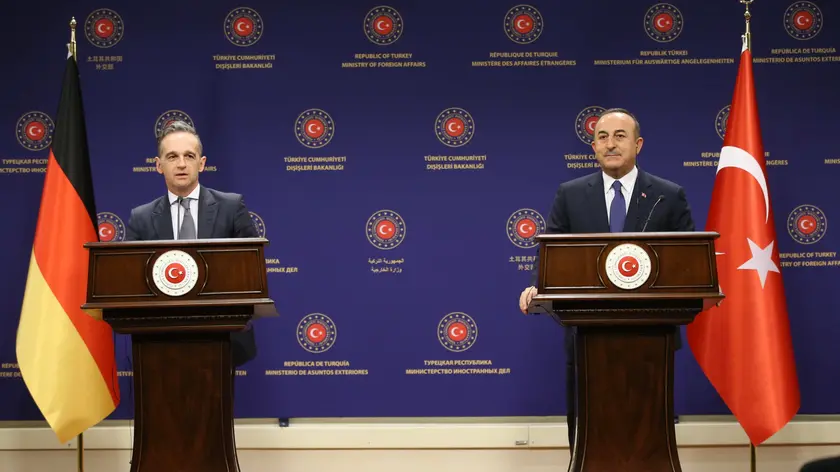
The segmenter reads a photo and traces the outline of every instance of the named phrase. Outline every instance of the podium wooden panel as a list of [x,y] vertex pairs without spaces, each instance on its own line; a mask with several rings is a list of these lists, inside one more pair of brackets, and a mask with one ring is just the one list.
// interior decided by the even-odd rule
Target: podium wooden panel
[[[263,238],[244,238],[106,243],[89,243],[89,275],[86,310],[102,310],[103,319],[118,333],[132,335],[135,430],[130,472],[239,472],[233,428],[233,370],[229,333],[244,329],[250,320],[264,316],[276,316],[272,300],[268,297]],[[194,286],[181,287],[186,280],[194,282]],[[167,273],[173,278],[165,282]],[[170,295],[166,287],[176,292]]]
[[576,433],[569,472],[681,472],[675,437],[673,397],[674,371],[674,344],[678,326],[691,323],[698,313],[719,303],[724,297],[719,289],[714,242],[719,235],[711,232],[672,232],[668,233],[626,233],[539,235],[538,293],[531,302],[529,313],[549,314],[566,326],[576,328],[577,398]]

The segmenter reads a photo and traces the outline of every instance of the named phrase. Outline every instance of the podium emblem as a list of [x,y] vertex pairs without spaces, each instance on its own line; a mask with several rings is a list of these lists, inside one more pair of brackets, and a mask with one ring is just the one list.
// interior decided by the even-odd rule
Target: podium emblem
[[606,272],[609,279],[615,286],[627,290],[635,289],[643,285],[649,278],[652,268],[652,263],[650,257],[642,247],[630,243],[619,245],[610,251],[606,259]]
[[198,277],[198,266],[195,260],[188,254],[180,250],[171,250],[162,254],[156,261],[153,266],[153,280],[157,288],[163,293],[170,296],[181,296],[189,292],[195,287]]

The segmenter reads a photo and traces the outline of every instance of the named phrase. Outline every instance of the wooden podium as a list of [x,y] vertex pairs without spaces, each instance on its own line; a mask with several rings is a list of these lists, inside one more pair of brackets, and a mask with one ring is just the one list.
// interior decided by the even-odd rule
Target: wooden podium
[[673,411],[674,345],[679,325],[690,324],[698,313],[715,305],[723,299],[718,283],[714,241],[720,235],[709,232],[669,232],[659,233],[548,234],[537,236],[539,246],[538,291],[529,308],[530,313],[550,314],[566,327],[576,327],[577,397],[576,433],[569,472],[681,472],[676,444]]
[[230,333],[244,329],[253,318],[276,315],[273,302],[268,296],[263,238],[209,239],[182,241],[152,241],[84,244],[89,251],[89,280],[85,310],[102,310],[103,319],[118,333],[132,335],[135,428],[131,472],[239,472],[233,425],[233,368],[231,356]]

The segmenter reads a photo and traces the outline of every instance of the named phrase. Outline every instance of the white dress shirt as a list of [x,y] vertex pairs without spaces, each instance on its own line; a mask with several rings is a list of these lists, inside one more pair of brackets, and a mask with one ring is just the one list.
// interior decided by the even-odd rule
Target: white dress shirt
[[[169,191],[168,193],[170,204],[170,209],[172,221],[174,238],[177,239],[180,231],[181,224],[185,215],[184,208],[178,204],[178,196]],[[185,198],[190,198],[189,203],[190,212],[196,231],[196,237],[198,232],[197,215],[198,217],[198,201],[200,190],[200,185],[197,185],[195,189]]]
[[[621,182],[621,190],[625,200],[625,215],[629,211],[629,207],[631,198],[638,173],[637,167],[634,166],[630,172],[618,180]],[[603,174],[604,186],[606,205],[608,220],[609,222],[611,203],[615,195],[612,185],[617,180],[604,173]]]

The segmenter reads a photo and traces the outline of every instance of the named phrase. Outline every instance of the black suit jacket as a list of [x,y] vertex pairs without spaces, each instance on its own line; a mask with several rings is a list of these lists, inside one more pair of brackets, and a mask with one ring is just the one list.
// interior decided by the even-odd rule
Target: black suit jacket
[[[639,168],[637,178],[630,201],[623,231],[630,232],[659,232],[695,231],[695,227],[684,189],[675,183],[648,173]],[[610,229],[606,206],[603,172],[599,172],[565,182],[559,186],[546,224],[546,233],[609,233]],[[676,350],[682,347],[681,337],[678,332],[675,341]],[[567,347],[571,344],[569,340],[571,330],[566,330]],[[534,285],[536,281],[536,267],[532,279]],[[646,227],[644,222],[650,217]]]
[[[233,193],[227,193],[200,186],[198,203],[197,228],[197,237],[202,239],[211,238],[238,238],[259,237],[241,195]],[[174,240],[172,224],[171,206],[167,194],[132,210],[126,228],[126,241],[149,240]],[[232,363],[237,367],[253,359],[256,355],[256,345],[253,330],[250,325],[245,331],[231,333]]]

